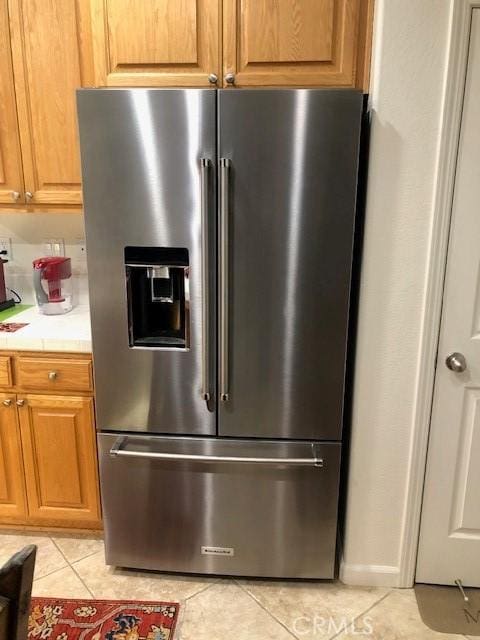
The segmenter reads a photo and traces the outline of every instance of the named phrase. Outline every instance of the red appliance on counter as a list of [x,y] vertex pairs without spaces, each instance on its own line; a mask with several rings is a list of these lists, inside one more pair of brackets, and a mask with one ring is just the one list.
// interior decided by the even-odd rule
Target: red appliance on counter
[[58,256],[48,256],[33,260],[33,281],[36,298],[40,313],[48,315],[54,315],[66,313],[72,309],[72,301],[71,262],[70,258]]

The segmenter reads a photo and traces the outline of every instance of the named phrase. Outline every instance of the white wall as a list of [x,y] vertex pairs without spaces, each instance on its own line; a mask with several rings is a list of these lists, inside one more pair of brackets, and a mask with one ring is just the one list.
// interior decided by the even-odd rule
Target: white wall
[[32,273],[32,263],[33,259],[47,255],[44,244],[44,240],[54,238],[63,238],[65,247],[65,255],[71,257],[72,263],[74,304],[83,304],[88,302],[88,293],[86,255],[84,250],[85,238],[83,215],[76,213],[58,213],[52,214],[36,213],[32,214],[0,213],[0,238],[11,238],[11,257],[5,267],[5,275],[6,285],[19,293],[25,303],[34,304],[35,300],[34,295]]
[[404,516],[408,484],[420,349],[420,335],[424,310],[427,266],[432,219],[452,0],[377,0],[376,6],[371,106],[373,115],[364,248],[361,284],[347,515],[341,578],[349,584],[404,586],[399,578],[405,520]]

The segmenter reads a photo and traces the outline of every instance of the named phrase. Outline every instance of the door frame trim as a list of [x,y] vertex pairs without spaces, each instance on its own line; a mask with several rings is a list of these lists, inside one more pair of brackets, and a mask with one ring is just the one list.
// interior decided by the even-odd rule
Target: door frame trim
[[400,551],[400,565],[399,586],[412,587],[415,578],[425,475],[439,340],[444,288],[458,149],[461,124],[473,9],[480,9],[480,0],[453,0],[450,17],[450,28],[447,69],[444,84],[444,92],[433,217],[428,254],[428,265],[420,346],[420,357],[417,378],[413,431],[410,447],[409,477]]

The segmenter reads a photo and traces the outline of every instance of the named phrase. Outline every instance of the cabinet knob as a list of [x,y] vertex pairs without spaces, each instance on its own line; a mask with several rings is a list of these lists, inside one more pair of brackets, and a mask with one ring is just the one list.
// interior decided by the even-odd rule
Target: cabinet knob
[[212,73],[208,75],[208,79],[209,83],[214,84],[216,84],[218,81],[218,77],[216,74]]
[[233,73],[227,73],[225,76],[225,82],[230,85],[233,85],[235,82],[235,74]]
[[28,200],[34,199],[32,198],[34,197],[32,192],[28,191],[27,192],[26,190],[25,195],[27,199]]
[[58,375],[56,371],[50,371],[48,374],[48,376],[49,380],[53,381],[54,379],[55,381],[58,376]]
[[24,406],[25,402],[25,400],[23,399],[17,399],[16,404],[20,407]]
[[11,405],[12,401],[12,399],[8,398],[3,400],[3,404],[8,407],[9,406]]
[[16,191],[12,191],[11,194],[13,201],[16,202],[19,200],[20,196],[20,192]]

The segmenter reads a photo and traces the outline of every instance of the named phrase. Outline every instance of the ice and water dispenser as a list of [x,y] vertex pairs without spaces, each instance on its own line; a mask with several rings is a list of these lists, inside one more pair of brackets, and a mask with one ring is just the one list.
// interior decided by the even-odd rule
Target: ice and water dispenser
[[189,258],[187,249],[146,247],[125,247],[125,261],[127,293],[129,341],[130,347],[187,350],[190,345],[189,334],[190,328],[189,271]]

